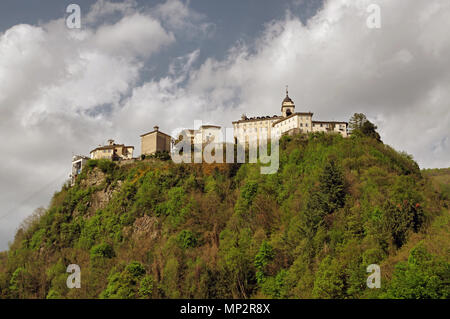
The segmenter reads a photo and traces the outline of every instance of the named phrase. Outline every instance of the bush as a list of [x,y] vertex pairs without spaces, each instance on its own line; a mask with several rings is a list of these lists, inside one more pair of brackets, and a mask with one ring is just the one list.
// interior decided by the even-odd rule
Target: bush
[[177,241],[180,247],[185,249],[190,248],[196,247],[197,243],[197,239],[196,237],[191,231],[187,230],[183,230],[178,234],[177,239]]
[[127,266],[125,270],[134,278],[139,278],[145,274],[146,272],[146,271],[143,265],[140,263],[136,261],[133,261]]
[[[152,286],[148,278],[146,280],[142,279],[146,273],[144,266],[137,261],[133,261],[125,267],[125,269],[121,272],[113,271],[108,278],[108,284],[105,290],[101,294],[101,298],[118,299],[132,299],[137,298],[140,296],[147,297],[151,294]],[[144,286],[139,287],[141,282]]]
[[111,258],[115,257],[115,254],[113,248],[109,244],[105,243],[101,243],[91,248],[90,253],[90,255],[91,259],[102,258]]
[[407,262],[401,262],[396,265],[392,281],[387,292],[387,297],[392,298],[421,299],[446,299],[450,298],[450,264],[442,259],[432,255],[426,250],[422,244],[412,249]]

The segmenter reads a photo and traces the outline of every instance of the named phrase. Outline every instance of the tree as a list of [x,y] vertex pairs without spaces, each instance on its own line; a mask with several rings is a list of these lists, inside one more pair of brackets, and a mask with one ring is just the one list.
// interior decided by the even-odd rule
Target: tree
[[[121,299],[133,299],[139,297],[149,297],[151,293],[153,283],[152,283],[150,278],[143,280],[145,277],[146,271],[143,265],[137,261],[133,261],[125,267],[125,269],[121,272],[113,272],[108,279],[108,285],[101,295],[102,298]],[[143,284],[140,288],[140,284]]]
[[147,275],[141,280],[140,285],[139,292],[139,297],[144,299],[148,299],[152,297],[153,292],[154,288],[154,281],[152,277],[148,275]]
[[354,115],[350,118],[349,123],[349,127],[352,131],[355,130],[360,129],[367,120],[367,117],[362,113],[354,113]]
[[322,261],[316,274],[313,291],[313,296],[316,298],[326,299],[341,298],[345,298],[345,284],[343,278],[344,277],[342,272],[337,261],[331,258],[331,256],[326,256]]
[[349,127],[351,131],[354,136],[365,136],[373,138],[381,142],[380,135],[376,132],[377,126],[370,122],[367,118],[363,113],[354,113],[354,115],[350,118],[349,123]]
[[254,263],[256,270],[257,268],[257,272],[256,276],[258,281],[259,282],[263,281],[264,277],[264,271],[267,264],[273,260],[274,256],[274,254],[272,246],[264,240],[260,248],[258,253],[255,257]]
[[115,255],[113,247],[106,243],[102,243],[100,244],[95,246],[91,248],[90,254],[91,260],[99,258],[113,258]]
[[380,136],[376,131],[377,127],[376,125],[367,120],[362,126],[360,130],[361,130],[361,132],[364,136],[371,137],[377,140],[377,141],[381,141]]
[[328,213],[335,211],[335,210],[344,206],[345,198],[344,178],[341,169],[334,158],[331,158],[326,164],[322,173],[319,178],[320,184],[320,191],[323,202],[323,209]]
[[448,299],[450,296],[450,289],[448,284],[450,279],[450,264],[443,259],[429,253],[421,242],[419,245],[412,249],[407,262],[399,262],[396,266],[391,284],[388,289],[387,296],[389,298],[425,299],[431,298],[435,299],[442,298]]

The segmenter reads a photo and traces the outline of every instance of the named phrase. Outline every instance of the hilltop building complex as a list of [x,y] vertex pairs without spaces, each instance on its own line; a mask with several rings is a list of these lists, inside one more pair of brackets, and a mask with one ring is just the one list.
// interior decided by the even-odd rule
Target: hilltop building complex
[[106,159],[113,160],[128,159],[132,159],[133,157],[134,146],[126,146],[123,144],[115,144],[113,139],[108,140],[108,145],[100,146],[96,148],[90,152],[90,159]]
[[345,137],[349,136],[347,130],[348,126],[348,122],[328,121],[313,121],[313,113],[309,112],[295,112],[295,104],[288,94],[288,90],[286,88],[286,96],[282,102],[281,109],[281,115],[265,116],[248,118],[246,115],[243,115],[240,120],[232,122],[234,130],[235,144],[239,141],[243,142],[247,139],[249,140],[270,139],[271,133],[274,129],[278,129],[282,135],[288,135],[313,132],[322,132],[337,133]]
[[[281,104],[281,115],[261,116],[249,118],[244,114],[240,120],[232,122],[234,131],[234,143],[247,143],[247,141],[270,139],[273,131],[282,135],[289,135],[314,132],[322,132],[340,134],[344,137],[348,137],[348,123],[339,121],[317,121],[313,120],[313,113],[309,112],[295,112],[295,105],[293,101],[289,96],[286,87],[286,96]],[[148,155],[152,155],[158,152],[171,152],[173,144],[185,139],[193,145],[201,142],[202,146],[212,143],[223,143],[221,126],[211,125],[202,125],[197,129],[185,129],[181,131],[178,137],[174,139],[173,137],[159,130],[159,126],[154,126],[153,131],[140,135],[141,143],[141,158],[143,159]],[[133,159],[134,146],[126,146],[123,144],[117,144],[112,140],[108,140],[108,145],[100,146],[90,152],[90,159],[127,160]],[[70,176],[72,184],[80,173],[85,164],[89,158],[84,156],[74,156],[72,162],[72,172]]]

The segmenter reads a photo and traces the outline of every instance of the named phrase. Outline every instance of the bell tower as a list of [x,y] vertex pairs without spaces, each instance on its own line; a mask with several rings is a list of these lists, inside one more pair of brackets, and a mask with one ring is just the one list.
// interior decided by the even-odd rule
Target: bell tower
[[288,86],[286,86],[286,96],[283,101],[282,103],[281,110],[282,116],[285,117],[289,116],[294,113],[295,109],[295,107],[294,103],[288,95]]

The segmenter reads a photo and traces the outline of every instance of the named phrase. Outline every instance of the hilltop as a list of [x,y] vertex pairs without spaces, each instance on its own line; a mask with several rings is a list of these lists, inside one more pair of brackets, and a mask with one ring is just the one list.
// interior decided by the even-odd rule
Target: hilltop
[[[5,298],[380,298],[449,298],[449,204],[448,171],[422,171],[409,155],[397,152],[376,138],[356,135],[347,139],[335,134],[316,134],[285,136],[280,142],[280,168],[276,174],[261,176],[258,164],[174,164],[171,160],[149,159],[125,165],[102,160],[90,160],[73,187],[66,185],[54,195],[48,209],[37,210],[20,228],[8,252],[0,254],[0,297]],[[82,284],[81,289],[68,289],[66,268],[70,263],[81,266]],[[381,289],[368,289],[366,267],[371,263],[381,266]]]

